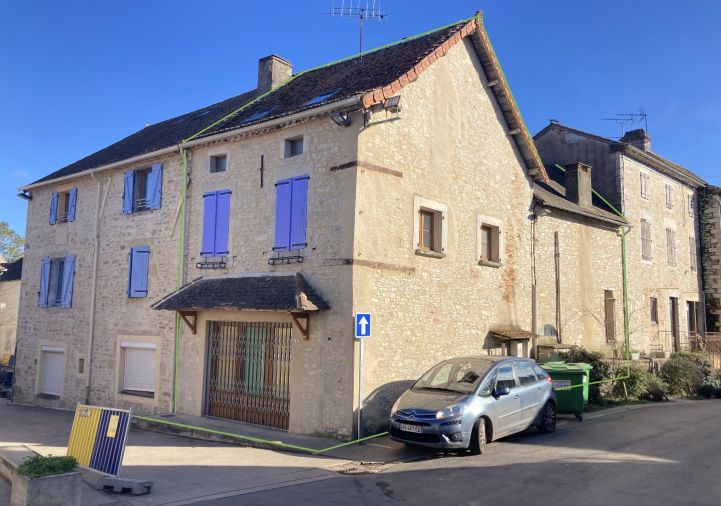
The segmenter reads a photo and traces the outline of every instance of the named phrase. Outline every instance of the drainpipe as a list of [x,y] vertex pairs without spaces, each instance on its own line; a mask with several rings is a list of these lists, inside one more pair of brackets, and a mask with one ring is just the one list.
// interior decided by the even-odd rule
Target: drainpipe
[[100,229],[99,222],[103,213],[110,185],[110,179],[108,179],[108,183],[102,196],[102,183],[95,173],[90,173],[91,178],[97,182],[97,203],[94,229],[94,253],[91,289],[90,316],[87,351],[87,369],[85,387],[85,403],[90,405],[90,389],[92,369],[93,348],[95,323],[96,293],[99,256],[99,243]]

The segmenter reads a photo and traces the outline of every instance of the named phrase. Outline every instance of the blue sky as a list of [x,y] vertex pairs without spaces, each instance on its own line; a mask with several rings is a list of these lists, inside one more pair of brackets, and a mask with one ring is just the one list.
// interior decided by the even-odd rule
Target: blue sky
[[[326,16],[333,0],[247,1],[125,0],[121,2],[10,0],[0,3],[0,175],[0,218],[24,235],[26,203],[15,196],[16,188],[62,167],[145,126],[255,88],[258,59],[274,52],[292,61],[297,71],[355,53],[358,45],[357,21]],[[605,136],[619,136],[620,126],[604,119],[620,113],[646,112],[654,151],[688,167],[711,182],[721,186],[721,163],[717,154],[721,138],[721,2],[714,0],[677,1],[651,0],[587,2],[571,1],[471,1],[383,0],[387,21],[366,23],[364,48],[370,48],[472,16],[478,8],[484,11],[487,29],[529,129],[534,134],[554,118],[565,124]]]

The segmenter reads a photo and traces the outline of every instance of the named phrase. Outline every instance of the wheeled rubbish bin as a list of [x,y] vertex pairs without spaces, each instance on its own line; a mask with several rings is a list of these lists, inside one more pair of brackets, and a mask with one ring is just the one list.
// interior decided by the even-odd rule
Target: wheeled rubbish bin
[[588,402],[590,372],[592,368],[590,364],[582,363],[548,362],[540,365],[551,377],[557,396],[557,409],[559,413],[573,413],[580,422],[583,418],[583,413],[584,407]]

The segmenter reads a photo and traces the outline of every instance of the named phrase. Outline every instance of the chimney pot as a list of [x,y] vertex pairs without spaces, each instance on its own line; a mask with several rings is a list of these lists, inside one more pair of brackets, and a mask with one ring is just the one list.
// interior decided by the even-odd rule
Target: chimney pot
[[258,73],[257,92],[264,93],[275,87],[280,85],[292,76],[292,64],[288,61],[276,55],[269,55],[259,60],[258,65]]
[[580,162],[564,166],[566,170],[565,176],[566,198],[582,207],[588,208],[592,207],[592,171],[591,167]]
[[637,129],[625,133],[623,137],[619,141],[625,143],[644,151],[647,152],[651,151],[651,139],[647,133],[644,129]]

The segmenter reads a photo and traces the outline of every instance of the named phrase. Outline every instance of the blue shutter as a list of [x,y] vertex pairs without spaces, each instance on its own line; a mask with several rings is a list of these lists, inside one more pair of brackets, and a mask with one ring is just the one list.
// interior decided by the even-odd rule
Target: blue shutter
[[122,214],[131,214],[133,210],[133,198],[134,176],[134,171],[126,171],[124,175],[124,183],[123,206]]
[[138,246],[130,249],[129,256],[129,279],[128,296],[133,298],[142,297],[147,297],[148,291],[148,273],[150,248],[147,246]]
[[68,212],[67,221],[72,223],[75,219],[77,198],[77,187],[73,187],[69,192],[68,199],[69,199],[68,204]]
[[147,189],[147,193],[146,197],[148,202],[148,207],[151,209],[161,209],[162,185],[162,164],[154,164],[148,176]]
[[72,303],[74,272],[75,256],[70,256],[65,257],[65,262],[63,270],[61,307],[71,307]]
[[201,256],[206,257],[212,257],[215,253],[215,240],[216,220],[217,198],[217,192],[210,192],[203,195],[204,201],[203,232],[201,250]]
[[50,205],[49,224],[52,225],[56,224],[57,220],[57,213],[59,196],[58,192],[52,192],[51,196]]
[[221,190],[217,192],[216,207],[215,232],[215,256],[223,256],[229,254],[228,244],[230,203],[231,190]]
[[276,183],[275,236],[273,251],[285,251],[290,249],[290,235],[291,211],[292,179],[286,179]]
[[40,283],[39,290],[39,296],[38,307],[48,307],[48,295],[49,287],[50,271],[51,261],[50,257],[43,257],[41,261]]
[[307,211],[307,196],[309,176],[298,177],[293,179],[291,205],[290,249],[302,249],[307,246],[306,237]]

